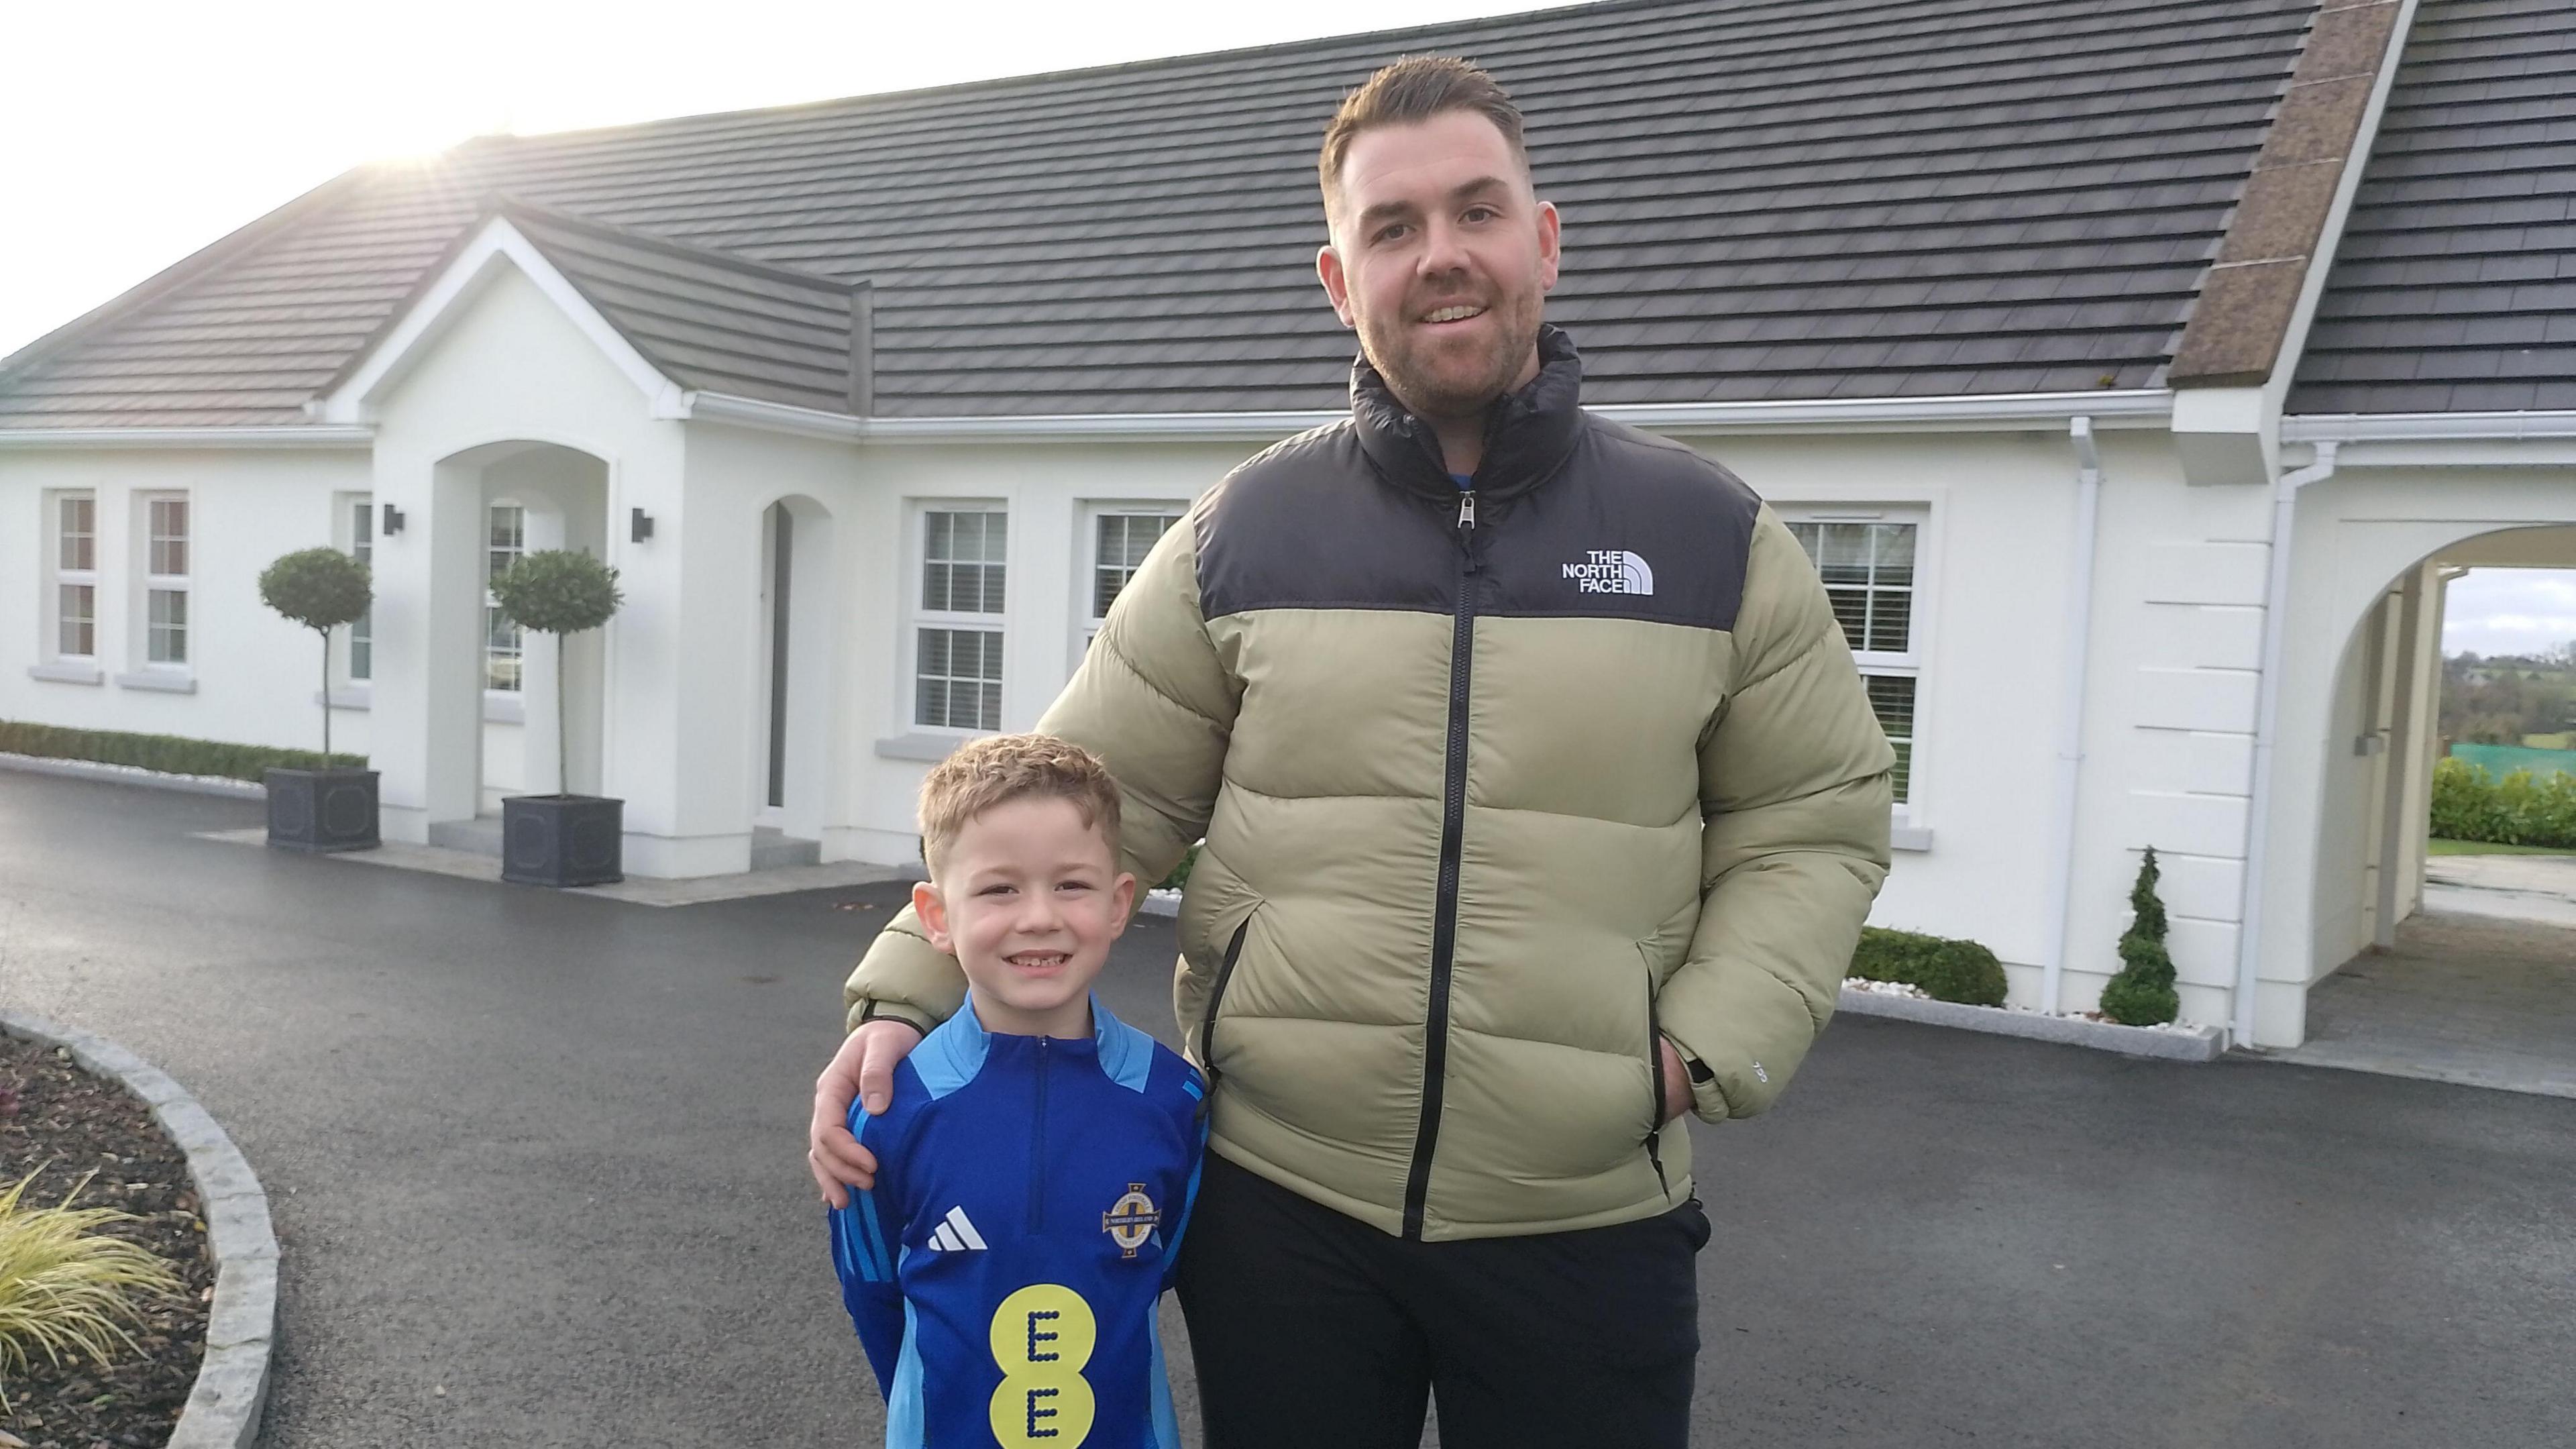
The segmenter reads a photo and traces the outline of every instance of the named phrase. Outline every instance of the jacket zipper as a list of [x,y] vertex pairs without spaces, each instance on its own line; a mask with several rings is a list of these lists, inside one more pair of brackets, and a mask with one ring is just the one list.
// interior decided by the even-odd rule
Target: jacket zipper
[[1035,1079],[1029,1202],[1029,1234],[1035,1237],[1043,1228],[1043,1214],[1047,1082],[1050,1060],[1049,1039],[1042,1036],[1037,1041],[1037,1067]]
[[1646,978],[1648,1027],[1646,1057],[1649,1073],[1652,1103],[1644,1148],[1657,1177],[1663,1200],[1670,1201],[1670,1185],[1660,1154],[1660,1137],[1665,1124],[1664,1079],[1662,1069],[1662,1036],[1660,1031],[1659,1006],[1651,970]]
[[1460,554],[1454,624],[1444,786],[1444,805],[1430,972],[1421,1111],[1405,1196],[1402,1236],[1410,1241],[1422,1238],[1430,1171],[1438,1137],[1445,1081],[1445,1065],[1463,837],[1474,614],[1476,499],[1472,489],[1461,492],[1456,531]]
[[1250,921],[1248,916],[1238,926],[1230,939],[1211,989],[1207,1007],[1200,1028],[1198,1057],[1208,1079],[1209,1097],[1212,1102],[1218,1075],[1213,1056],[1213,1036],[1222,999],[1247,937]]

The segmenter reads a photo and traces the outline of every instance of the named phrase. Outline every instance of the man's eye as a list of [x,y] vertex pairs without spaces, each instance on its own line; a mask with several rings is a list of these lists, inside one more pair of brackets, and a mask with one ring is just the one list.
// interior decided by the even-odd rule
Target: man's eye
[[1377,243],[1384,243],[1395,239],[1407,229],[1403,224],[1391,224],[1378,230],[1371,239]]
[[1500,214],[1498,210],[1489,206],[1470,207],[1463,215],[1461,219],[1470,222],[1479,222],[1498,218]]

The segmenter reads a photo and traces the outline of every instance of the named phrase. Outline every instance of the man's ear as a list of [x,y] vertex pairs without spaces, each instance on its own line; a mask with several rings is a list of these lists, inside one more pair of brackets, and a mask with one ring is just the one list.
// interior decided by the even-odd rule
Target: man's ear
[[1558,280],[1561,261],[1561,218],[1553,203],[1541,201],[1538,207],[1538,219],[1541,256],[1541,283],[1543,292],[1552,291]]
[[917,882],[913,887],[912,904],[929,943],[940,952],[955,955],[955,950],[943,897],[933,883]]
[[1347,328],[1355,327],[1355,319],[1349,303],[1348,281],[1341,259],[1333,246],[1328,244],[1318,250],[1316,262],[1318,274],[1339,320]]

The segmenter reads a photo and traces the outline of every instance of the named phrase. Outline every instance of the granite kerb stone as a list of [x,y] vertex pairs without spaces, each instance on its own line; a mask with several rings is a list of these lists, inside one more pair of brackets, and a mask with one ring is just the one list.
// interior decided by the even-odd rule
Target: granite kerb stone
[[0,1009],[0,1032],[69,1050],[75,1061],[149,1105],[162,1128],[185,1153],[198,1194],[217,1271],[205,1355],[188,1400],[168,1442],[170,1449],[253,1449],[268,1388],[276,1318],[278,1248],[264,1191],[249,1165],[215,1119],[173,1079],[116,1043],[23,1013]]

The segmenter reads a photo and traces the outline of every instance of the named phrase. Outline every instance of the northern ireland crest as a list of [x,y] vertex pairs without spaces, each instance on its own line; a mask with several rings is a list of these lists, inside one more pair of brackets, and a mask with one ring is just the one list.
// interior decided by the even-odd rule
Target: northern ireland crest
[[1141,1183],[1130,1183],[1127,1190],[1102,1217],[1103,1229],[1122,1250],[1122,1258],[1132,1260],[1160,1223],[1161,1214]]

